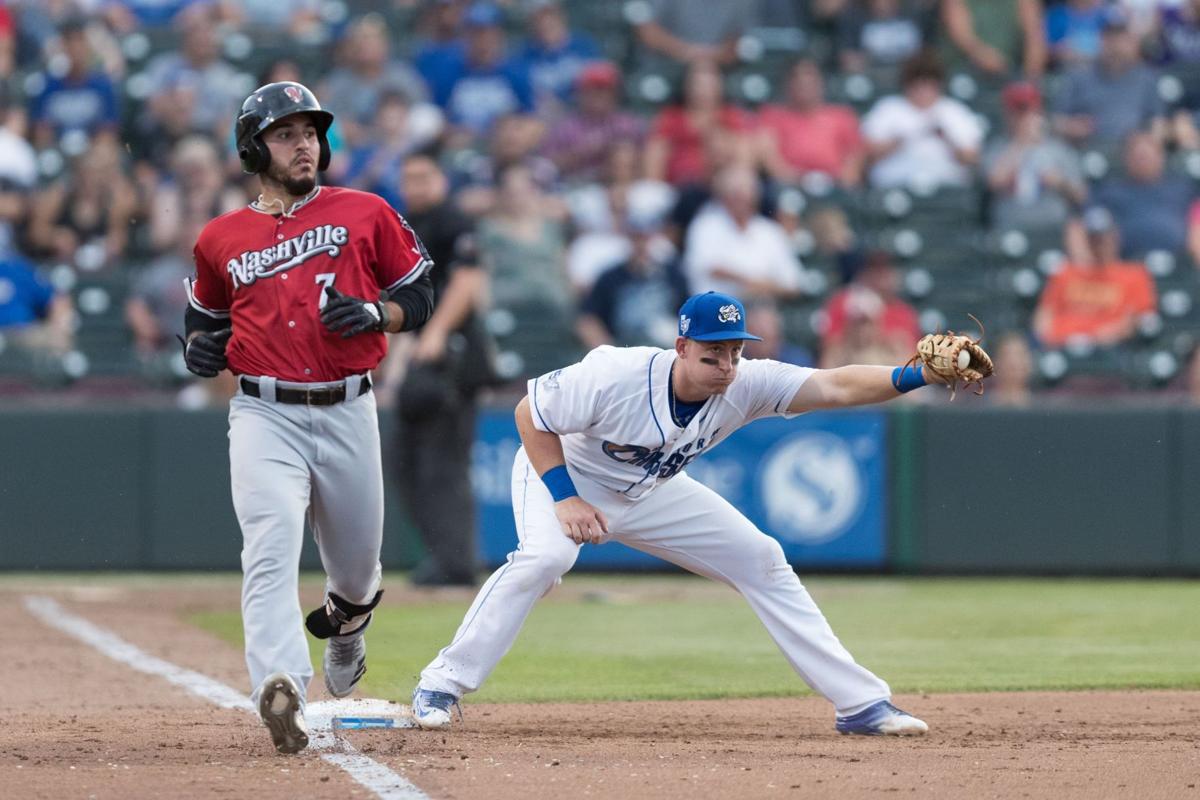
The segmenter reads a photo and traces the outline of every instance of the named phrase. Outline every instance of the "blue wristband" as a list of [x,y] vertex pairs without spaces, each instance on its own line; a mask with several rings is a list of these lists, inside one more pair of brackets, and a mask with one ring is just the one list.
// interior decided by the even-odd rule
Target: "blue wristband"
[[558,465],[541,476],[542,481],[550,492],[555,502],[559,502],[579,495],[565,465]]
[[908,366],[906,367],[896,367],[892,373],[892,383],[895,389],[902,394],[927,385],[921,366]]

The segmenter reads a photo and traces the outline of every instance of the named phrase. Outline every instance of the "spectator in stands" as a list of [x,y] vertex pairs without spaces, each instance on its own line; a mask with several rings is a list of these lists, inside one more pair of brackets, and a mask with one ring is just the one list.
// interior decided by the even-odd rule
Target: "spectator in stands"
[[716,169],[731,163],[749,164],[753,162],[752,119],[746,112],[724,101],[722,78],[716,67],[707,61],[692,65],[685,79],[682,104],[670,106],[659,112],[652,125],[646,153],[646,173],[652,179],[665,181],[676,186],[705,186]]
[[182,239],[190,251],[200,227],[215,217],[241,207],[245,202],[245,197],[239,189],[227,184],[216,144],[202,135],[192,135],[181,140],[175,147],[171,157],[170,170],[155,188],[148,203],[150,244],[155,253],[174,252]]
[[810,351],[791,342],[785,337],[783,322],[778,305],[772,300],[756,300],[746,306],[746,322],[748,331],[753,324],[755,333],[762,341],[746,340],[743,357],[757,359],[769,359],[798,366],[816,367],[816,360]]
[[449,122],[459,130],[460,137],[480,137],[489,134],[493,124],[500,117],[514,113],[528,113],[534,110],[534,98],[528,70],[524,62],[507,56],[502,11],[490,2],[476,2],[469,7],[464,16],[466,32],[465,47],[460,55],[441,62],[430,81],[435,101],[445,110]]
[[410,105],[406,96],[398,92],[386,91],[379,97],[372,122],[359,136],[359,143],[350,149],[338,184],[378,194],[397,210],[404,208],[399,179],[404,158],[429,143],[429,138],[418,131],[414,133],[410,118]]
[[1027,79],[1038,80],[1046,68],[1047,48],[1041,0],[941,0],[941,25],[949,47],[943,48],[948,64],[957,69],[967,67],[991,79],[1004,79],[1015,72],[1021,72]]
[[864,257],[858,270],[846,285],[830,296],[823,309],[824,319],[821,335],[822,363],[874,363],[843,360],[868,347],[875,353],[874,358],[882,357],[879,353],[894,353],[898,359],[878,363],[900,363],[908,358],[914,342],[921,335],[916,310],[898,295],[899,276],[886,252],[873,250]]
[[1180,0],[1177,5],[1171,6],[1162,5],[1158,7],[1154,18],[1153,41],[1156,62],[1161,64],[1182,65],[1200,65],[1200,0]]
[[685,267],[691,292],[698,293],[712,290],[732,294],[741,298],[794,298],[800,296],[803,278],[802,266],[792,249],[790,241],[778,223],[759,214],[760,189],[757,175],[749,167],[731,166],[720,173],[714,181],[715,199],[696,216],[687,231],[685,253]]
[[131,33],[143,28],[156,29],[165,29],[177,24],[182,13],[192,7],[203,4],[212,6],[214,13],[214,20],[225,21],[236,16],[238,3],[234,0],[107,0],[107,2],[92,5],[101,5],[105,22],[114,30],[122,34]]
[[638,39],[647,49],[686,66],[708,63],[731,65],[737,61],[737,42],[750,21],[744,0],[706,0],[699,14],[694,0],[650,0],[651,16],[635,26]]
[[19,110],[12,107],[10,93],[4,85],[0,82],[0,260],[14,257],[18,254],[17,237],[18,227],[26,220],[32,192],[38,179],[37,157],[33,148],[25,137],[21,135],[23,116]]
[[794,183],[810,172],[819,172],[829,176],[845,187],[855,187],[861,183],[865,154],[857,117],[850,107],[826,103],[823,77],[819,66],[813,59],[803,59],[795,63],[789,73],[785,105],[767,104],[758,113],[758,144],[761,149],[761,162],[773,179],[785,183]]
[[53,358],[61,357],[72,349],[75,314],[69,294],[56,291],[53,286],[36,274],[34,266],[18,256],[0,259],[0,332],[6,340],[34,357],[47,356]]
[[966,186],[972,182],[971,169],[977,161],[983,132],[973,113],[966,106],[942,93],[944,73],[939,62],[931,54],[921,54],[906,63],[902,77],[902,93],[881,98],[864,117],[862,125],[870,161],[870,183],[876,187],[919,187]]
[[7,346],[12,346],[35,358],[57,360],[72,350],[76,325],[76,314],[70,295],[56,290],[53,286],[36,272],[33,264],[19,257],[0,261],[0,337]]
[[1029,407],[1032,398],[1031,385],[1034,368],[1033,355],[1026,333],[1011,331],[1000,335],[993,351],[995,358],[996,372],[994,376],[995,380],[990,381],[985,398],[994,405],[1013,407]]
[[580,74],[589,63],[602,58],[601,50],[593,38],[588,34],[571,30],[559,0],[532,0],[529,12],[529,35],[523,51],[523,59],[527,63],[540,115],[547,118],[557,115],[572,99],[573,92]]
[[1094,201],[1108,209],[1116,220],[1121,240],[1121,256],[1128,258],[1140,258],[1152,250],[1164,250],[1178,254],[1184,252],[1187,242],[1188,214],[1195,193],[1191,181],[1183,176],[1165,171],[1165,155],[1162,144],[1151,133],[1135,133],[1127,139],[1124,150],[1124,174],[1104,181],[1095,190]]
[[402,60],[391,57],[387,24],[379,14],[369,13],[354,22],[338,47],[339,64],[329,75],[319,92],[324,107],[334,113],[338,127],[347,144],[353,147],[362,144],[384,94],[401,94],[411,107],[428,100],[428,91],[421,76]]
[[1079,156],[1075,150],[1049,133],[1043,111],[1041,94],[1033,83],[1017,82],[1006,87],[1002,95],[1005,113],[1006,135],[994,141],[986,148],[982,161],[988,187],[993,194],[991,212],[993,228],[1000,230],[1058,230],[1086,198],[1087,192]]
[[39,191],[35,197],[30,216],[29,241],[37,252],[89,271],[100,270],[119,261],[128,246],[130,226],[136,206],[136,194],[122,167],[119,147],[113,140],[99,139],[94,141],[89,149],[73,160],[62,178]]
[[545,307],[548,314],[557,313],[568,318],[575,302],[566,274],[563,260],[566,244],[564,225],[544,196],[528,167],[522,164],[513,164],[504,168],[499,177],[499,195],[495,210],[479,223],[478,242],[481,258],[491,276],[493,306],[500,308],[512,308],[535,303]]
[[[804,220],[805,226],[813,238],[814,247],[811,258],[837,268],[842,283],[849,283],[861,268],[864,258],[860,243],[844,209],[836,204],[823,204],[809,211]],[[777,209],[777,218],[781,213]]]
[[1157,89],[1157,73],[1141,62],[1138,40],[1130,30],[1128,17],[1117,7],[1105,9],[1099,57],[1092,63],[1079,66],[1067,74],[1056,97],[1054,123],[1055,130],[1074,144],[1114,146],[1136,131],[1150,129],[1160,138],[1165,132],[1164,108]]
[[208,219],[190,218],[182,226],[169,249],[164,250],[132,278],[130,293],[125,306],[125,320],[132,334],[137,357],[152,374],[172,376],[170,362],[179,355],[181,349],[175,336],[184,334],[183,321],[188,304],[188,293],[184,281],[194,273],[194,265],[192,252],[196,239]]
[[228,135],[232,118],[240,107],[244,92],[236,70],[221,58],[214,7],[204,4],[191,5],[176,17],[182,39],[180,50],[163,53],[152,60],[145,71],[149,79],[148,111],[154,120],[167,120],[180,113],[178,107],[182,103],[190,131],[206,132],[222,142]]
[[1119,261],[1119,234],[1111,213],[1100,207],[1093,207],[1084,214],[1081,224],[1086,234],[1086,247],[1082,258],[1067,263],[1047,281],[1034,316],[1033,327],[1040,342],[1046,347],[1061,347],[1079,342],[1102,346],[1109,346],[1128,339],[1135,331],[1138,318],[1155,310],[1157,301],[1153,278],[1142,263]]
[[463,17],[467,4],[464,0],[434,0],[426,8],[421,21],[419,37],[416,44],[413,64],[433,92],[438,76],[442,74],[446,64],[462,58],[464,47],[462,32]]
[[542,149],[543,154],[552,160],[564,179],[570,182],[590,182],[600,180],[609,167],[614,150],[627,144],[640,147],[645,134],[645,126],[639,118],[621,109],[619,103],[620,75],[615,65],[606,61],[596,61],[584,67],[577,77],[575,98],[577,109],[557,122],[546,137]]
[[656,217],[633,214],[626,221],[625,230],[632,244],[629,258],[601,274],[583,299],[576,323],[576,332],[581,342],[589,349],[605,344],[624,346],[649,345],[669,348],[675,340],[678,326],[677,309],[689,295],[686,282],[677,259],[669,248],[665,253],[655,244],[661,236],[661,222]]
[[870,69],[897,67],[921,50],[925,42],[927,21],[916,4],[905,0],[865,0],[847,7],[840,14],[838,36],[838,60],[842,71],[860,72]]
[[270,83],[281,82],[291,82],[304,83],[304,74],[299,64],[291,58],[284,57],[271,60],[259,74],[256,82],[259,87]]
[[39,149],[59,144],[76,152],[86,147],[89,139],[99,135],[114,136],[120,120],[116,88],[108,75],[94,66],[94,55],[86,35],[85,22],[82,18],[70,18],[59,27],[62,50],[65,55],[65,72],[46,74],[45,86],[32,103],[33,142]]
[[533,117],[515,113],[505,115],[497,119],[487,143],[488,151],[462,160],[462,167],[453,175],[453,182],[457,189],[456,201],[462,210],[472,216],[481,216],[490,212],[496,204],[501,173],[510,165],[522,165],[528,169],[538,187],[544,192],[554,188],[558,181],[558,172],[553,162],[537,153],[542,127]]
[[883,301],[872,291],[858,287],[851,292],[845,304],[845,323],[842,336],[837,339],[823,345],[820,361],[820,368],[829,369],[852,364],[868,364],[889,365],[903,362],[911,353],[911,340],[903,346],[888,334],[882,323],[884,308]]
[[1098,57],[1101,49],[1102,32],[1106,23],[1106,13],[1110,4],[1102,0],[1066,0],[1050,7],[1046,13],[1046,24],[1047,38],[1053,62],[1060,67],[1090,64]]
[[[640,167],[640,151],[635,143],[625,142],[614,149],[602,182],[574,186],[564,196],[570,214],[575,234],[567,253],[567,271],[572,285],[582,294],[588,291],[602,272],[628,259],[632,248],[621,221],[627,218],[665,220],[675,205],[676,193],[668,184],[642,179]],[[655,237],[656,257],[664,261],[675,256],[676,250],[673,237],[669,236],[664,227],[664,232]]]
[[17,28],[12,12],[5,3],[0,3],[0,79],[8,79],[12,74],[16,65],[17,39]]
[[250,28],[252,32],[263,34],[284,34],[292,40],[308,43],[324,41],[328,36],[321,14],[321,0],[241,0],[232,4],[233,12],[229,17],[234,24]]

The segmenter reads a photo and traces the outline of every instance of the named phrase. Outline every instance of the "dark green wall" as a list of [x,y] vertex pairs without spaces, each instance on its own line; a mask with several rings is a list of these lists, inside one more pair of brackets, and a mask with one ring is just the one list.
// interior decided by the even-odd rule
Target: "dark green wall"
[[[226,415],[222,412],[191,413],[178,411],[114,410],[94,412],[0,412],[0,569],[41,570],[109,569],[240,569],[241,536],[231,503]],[[387,565],[403,569],[415,562],[419,549],[394,490],[388,483],[385,514],[388,521],[383,557]],[[308,569],[320,566],[312,537],[307,537],[301,563]],[[381,420],[382,435],[389,436],[388,419]]]
[[[1141,573],[1200,569],[1194,526],[1200,510],[1194,495],[1184,496],[1189,474],[1200,479],[1200,450],[1187,446],[1181,429],[1192,430],[1192,445],[1200,445],[1200,415],[1173,410],[1123,411],[1071,410],[1028,411],[922,409],[911,463],[914,497],[910,518],[899,522],[894,531],[902,566],[927,571],[975,571]],[[894,477],[899,478],[906,465],[895,464]],[[899,492],[904,479],[893,482]]]
[[[1200,574],[1200,410],[1165,408],[1134,410],[999,410],[935,406],[893,409],[891,431],[889,565],[898,571],[1155,574]],[[63,411],[0,411],[0,569],[238,569],[240,537],[230,500],[225,414],[156,410]],[[389,479],[384,561],[391,569],[411,566],[419,551]],[[315,549],[308,541],[303,564],[318,567]],[[386,448],[391,434],[386,416],[381,423]]]

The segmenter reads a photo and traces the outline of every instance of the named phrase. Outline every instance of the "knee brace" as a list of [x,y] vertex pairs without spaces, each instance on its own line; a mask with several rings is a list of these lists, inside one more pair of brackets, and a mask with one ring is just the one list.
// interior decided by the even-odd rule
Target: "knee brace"
[[327,639],[333,636],[342,636],[363,631],[370,622],[373,610],[380,602],[383,592],[379,589],[369,603],[362,605],[351,603],[335,593],[328,591],[325,604],[309,613],[305,622],[306,627],[313,636],[319,639]]

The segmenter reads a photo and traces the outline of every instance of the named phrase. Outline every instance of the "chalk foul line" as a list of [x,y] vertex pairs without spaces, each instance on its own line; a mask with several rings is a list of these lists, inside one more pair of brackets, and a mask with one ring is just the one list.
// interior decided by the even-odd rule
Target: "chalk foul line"
[[[198,697],[223,708],[238,709],[257,716],[257,712],[244,694],[210,677],[151,655],[113,633],[65,609],[54,599],[43,596],[25,596],[22,601],[27,610],[44,623],[86,644],[102,654],[134,670],[161,678]],[[426,794],[400,774],[356,750],[346,741],[334,735],[331,728],[331,718],[336,714],[340,703],[310,703],[305,719],[310,727],[310,749],[321,751],[321,759],[344,770],[351,778],[383,800],[430,800]],[[397,727],[412,727],[401,720],[397,720]],[[385,701],[356,701],[360,703],[381,703]]]

